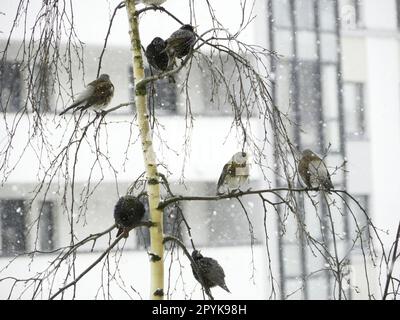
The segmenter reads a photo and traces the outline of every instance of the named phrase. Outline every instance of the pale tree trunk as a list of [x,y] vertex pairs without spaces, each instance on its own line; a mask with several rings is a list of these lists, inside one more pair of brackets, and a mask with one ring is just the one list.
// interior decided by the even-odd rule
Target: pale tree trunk
[[[140,131],[141,140],[147,179],[147,189],[149,202],[150,218],[156,226],[150,228],[151,254],[152,252],[151,265],[151,274],[150,299],[159,300],[163,299],[164,274],[163,257],[164,250],[163,247],[163,212],[158,207],[160,200],[160,193],[159,178],[157,169],[156,158],[153,148],[152,136],[152,131],[149,122],[146,94],[146,86],[140,86],[135,85],[135,100],[137,115],[137,120]],[[138,20],[136,15],[135,0],[125,0],[127,12],[129,20],[131,45],[133,58],[133,72],[135,84],[138,84],[144,77],[143,59],[141,49],[141,45],[138,26]]]

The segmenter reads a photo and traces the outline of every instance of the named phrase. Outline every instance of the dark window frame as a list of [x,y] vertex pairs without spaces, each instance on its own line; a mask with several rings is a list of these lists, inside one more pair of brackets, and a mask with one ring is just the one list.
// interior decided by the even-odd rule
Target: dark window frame
[[[147,99],[148,107],[151,114],[156,110],[158,115],[169,115],[177,113],[177,107],[178,99],[177,88],[176,83],[172,83],[172,79],[168,78],[165,78],[154,81],[147,84]],[[134,88],[134,81],[132,68],[130,65],[128,69],[129,87],[129,93],[130,101],[135,101]],[[145,67],[145,77],[152,76],[152,71],[149,67]],[[136,105],[133,104],[130,110],[136,111]],[[171,107],[164,107],[163,103],[166,101]],[[131,113],[131,111],[127,111],[127,113]],[[163,91],[166,90],[167,92]]]
[[54,243],[55,237],[55,212],[54,214],[55,203],[52,201],[46,200],[41,203],[40,208],[40,215],[38,223],[39,223],[39,242],[41,251],[52,251],[55,247]]
[[[6,60],[3,60],[0,66],[0,112],[12,113],[16,113],[21,112],[22,108],[22,74],[19,63]],[[10,95],[2,97],[2,95],[8,92]],[[3,105],[3,101],[5,101],[5,105]]]
[[[347,124],[346,126],[346,130],[345,134],[347,139],[354,140],[367,138],[368,132],[366,115],[365,84],[364,82],[352,81],[343,81],[343,96],[347,86],[354,86],[355,94],[354,108],[352,108],[356,114],[357,132],[349,131]],[[344,110],[345,123],[348,123],[346,117],[346,113],[353,110]],[[344,101],[344,107],[348,106],[348,102]],[[344,100],[347,98],[344,95]]]
[[[16,199],[1,199],[0,201],[1,243],[1,255],[5,256],[17,254],[25,252],[27,244],[26,233],[26,216],[25,199],[20,198]],[[14,243],[10,243],[14,241],[14,240],[18,240]],[[17,210],[20,209],[21,213]]]

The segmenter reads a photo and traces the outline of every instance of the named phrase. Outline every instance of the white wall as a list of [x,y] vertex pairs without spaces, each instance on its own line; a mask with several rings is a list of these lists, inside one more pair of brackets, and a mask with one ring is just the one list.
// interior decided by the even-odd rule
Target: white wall
[[390,230],[390,238],[394,241],[394,234],[399,215],[398,209],[398,198],[400,194],[400,172],[396,169],[400,161],[400,120],[399,87],[400,82],[399,73],[399,60],[398,41],[395,39],[384,39],[369,37],[366,42],[368,67],[368,90],[367,94],[370,113],[371,156],[372,174],[372,189],[373,197],[372,210],[376,222],[379,227]]

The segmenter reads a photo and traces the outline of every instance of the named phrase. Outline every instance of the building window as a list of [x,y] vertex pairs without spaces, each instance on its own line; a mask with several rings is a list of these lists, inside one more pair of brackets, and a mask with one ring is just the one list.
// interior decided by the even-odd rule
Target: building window
[[364,21],[363,15],[362,0],[344,0],[341,4],[340,10],[341,24],[342,28],[347,29],[354,29],[363,27],[363,19]]
[[51,85],[52,81],[51,78],[51,74],[49,66],[44,63],[40,65],[35,70],[35,75],[33,81],[33,86],[32,103],[33,108],[38,111],[47,112],[51,110]]
[[[182,220],[179,210],[181,209],[175,205],[171,205],[164,209],[163,218],[163,233],[166,235],[171,235],[181,240],[182,240],[181,228]],[[149,248],[150,244],[150,235],[149,228],[145,227],[135,228],[136,238],[136,248]],[[150,220],[149,211],[149,205],[147,199],[143,198],[140,198],[144,204],[146,211],[143,220]],[[172,242],[168,243],[172,245]]]
[[198,93],[203,101],[204,107],[203,114],[210,115],[233,115],[234,109],[241,109],[243,100],[247,102],[249,95],[251,84],[246,74],[239,69],[237,64],[232,57],[226,54],[212,56],[212,60],[205,58],[200,62],[200,67],[197,76],[200,78],[196,79],[201,83],[201,87]]
[[345,116],[345,129],[347,137],[362,137],[365,135],[366,127],[365,111],[364,90],[364,84],[356,82],[348,82],[343,85],[344,104]]
[[316,145],[321,135],[319,122],[322,117],[322,110],[319,102],[320,100],[320,78],[318,64],[316,61],[301,61],[295,66],[295,70],[298,81],[298,101],[297,101],[301,119],[301,126],[302,132],[301,131],[302,144],[306,147]]
[[319,6],[319,24],[321,31],[335,32],[336,27],[335,8],[336,4],[335,1],[329,0],[319,0],[318,4]]
[[[246,208],[248,216],[251,222],[251,227],[241,204],[235,199],[229,199],[218,201],[211,201],[207,202],[206,209],[209,214],[208,216],[207,223],[208,236],[206,240],[208,246],[231,246],[249,244],[253,236],[256,243],[259,241],[257,237],[258,228],[255,224],[255,221],[259,208],[253,205],[257,201],[253,198],[249,197],[244,204]],[[214,182],[206,184],[211,196],[216,187],[215,181]],[[253,234],[250,234],[250,229]]]
[[50,201],[44,201],[41,207],[39,223],[39,227],[40,251],[50,251],[54,249],[54,203]]
[[396,11],[397,23],[397,27],[400,31],[400,0],[396,0]]
[[[168,113],[176,112],[177,96],[176,87],[176,83],[173,82],[172,79],[164,78],[153,82],[150,82],[147,86],[147,91],[148,105],[150,111],[155,110],[163,112]],[[133,76],[132,67],[129,67],[129,92],[130,100],[133,101],[135,100],[134,91],[134,80]],[[151,75],[150,69],[145,67],[145,73],[146,77]]]
[[290,16],[291,8],[290,1],[288,0],[274,0],[272,9],[274,17],[274,23],[277,27],[282,28],[290,28],[291,26],[291,21]]
[[[350,232],[352,240],[357,239],[356,246],[361,248],[361,240],[363,243],[364,248],[366,243],[368,243],[370,234],[368,219],[366,213],[370,218],[369,205],[369,195],[358,195],[354,197],[357,200],[358,204],[353,201],[352,200],[349,204],[351,212],[349,212],[350,225],[351,229]],[[364,211],[358,206],[360,205],[364,210]],[[356,219],[357,225],[355,222]]]
[[20,199],[12,200],[1,200],[0,203],[1,231],[1,241],[2,255],[16,254],[24,252],[26,248],[25,233],[25,211],[24,200]]
[[294,1],[295,6],[296,28],[302,30],[314,30],[314,17],[315,19],[314,10],[314,1],[312,0],[296,0],[298,1]]
[[22,82],[20,68],[18,63],[14,63],[7,61],[5,61],[0,64],[0,112],[17,112],[21,110],[21,98]]

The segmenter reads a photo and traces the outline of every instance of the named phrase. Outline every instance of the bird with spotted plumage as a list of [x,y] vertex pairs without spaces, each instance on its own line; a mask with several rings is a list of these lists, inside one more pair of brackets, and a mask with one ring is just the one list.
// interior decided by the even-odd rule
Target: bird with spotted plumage
[[329,172],[325,164],[321,158],[309,149],[305,149],[302,153],[300,160],[298,164],[298,170],[301,177],[304,182],[308,188],[320,188],[329,192],[329,190],[334,189]]
[[92,108],[96,110],[101,110],[105,108],[110,102],[114,94],[114,86],[110,79],[109,74],[101,74],[97,79],[89,83],[85,89],[85,90],[81,92],[75,100],[73,104],[61,112],[60,116],[64,114],[71,109],[83,111],[89,108]]
[[152,41],[147,47],[145,51],[145,55],[150,66],[157,70],[161,71],[165,71],[168,69],[169,63],[169,57],[166,51],[166,43],[163,39],[159,37],[155,37]]
[[125,195],[118,200],[114,208],[114,215],[115,223],[118,228],[117,237],[122,233],[126,239],[129,235],[129,231],[140,223],[145,213],[145,207],[143,203],[137,197],[130,195]]
[[249,176],[249,172],[248,157],[247,153],[242,151],[234,154],[231,158],[224,166],[219,178],[217,185],[217,194],[222,194],[225,192],[229,193],[235,191],[240,190],[240,187],[244,185],[248,180]]
[[167,46],[166,51],[168,54],[170,60],[170,64],[174,64],[175,58],[182,58],[189,54],[194,45],[196,41],[196,35],[193,27],[189,24],[185,24],[179,29],[171,34],[169,38],[165,41]]
[[[205,287],[209,289],[213,287],[218,286],[230,293],[230,291],[227,286],[225,282],[225,274],[223,269],[220,265],[215,259],[209,257],[205,257],[197,250],[192,251],[192,258],[196,264],[197,268],[191,264],[193,274],[196,280]],[[196,270],[201,274],[201,280],[196,271]]]

